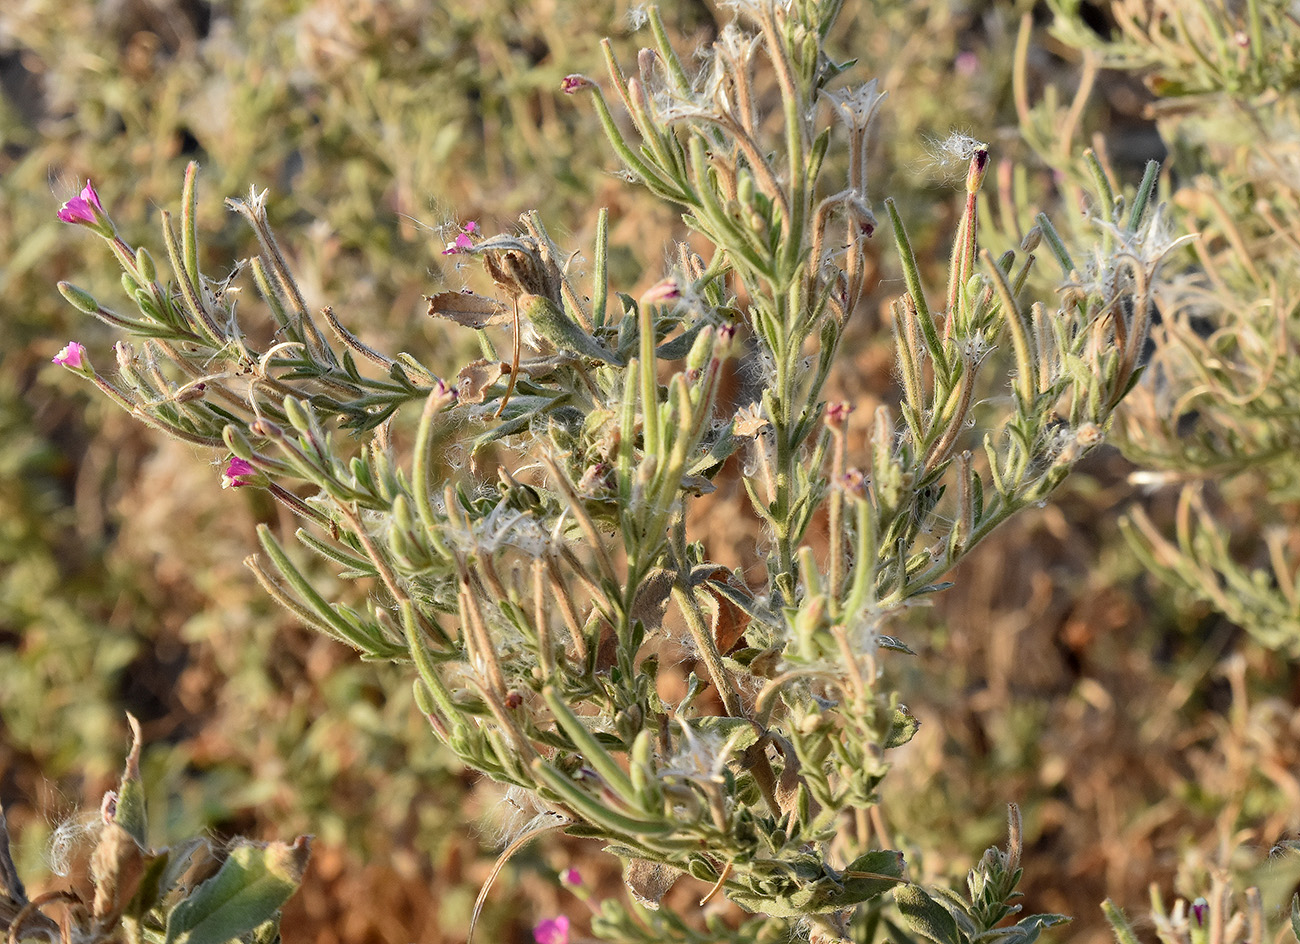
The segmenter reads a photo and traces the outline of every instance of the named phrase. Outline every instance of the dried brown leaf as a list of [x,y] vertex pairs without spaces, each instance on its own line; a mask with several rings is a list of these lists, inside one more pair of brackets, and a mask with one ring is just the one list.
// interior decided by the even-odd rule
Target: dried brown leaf
[[477,329],[510,321],[511,313],[507,307],[495,299],[466,292],[444,292],[428,297],[428,315],[445,318],[463,326]]
[[482,403],[485,398],[485,391],[508,370],[508,366],[499,361],[480,359],[467,365],[458,373],[456,388],[459,401],[463,403]]
[[658,910],[662,898],[671,888],[681,873],[678,870],[664,864],[642,859],[629,859],[625,865],[623,877],[626,885],[636,899],[642,906],[652,910]]

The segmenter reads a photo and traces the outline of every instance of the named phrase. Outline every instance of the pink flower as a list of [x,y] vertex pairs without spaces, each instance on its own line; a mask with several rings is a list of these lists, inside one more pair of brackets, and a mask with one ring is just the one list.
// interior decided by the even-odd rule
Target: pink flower
[[241,487],[247,484],[256,474],[256,470],[249,462],[235,456],[229,462],[222,476],[222,488]]
[[536,944],[569,944],[570,923],[567,916],[561,915],[555,918],[544,920],[534,927],[533,932]]
[[74,341],[68,344],[52,359],[52,363],[67,367],[74,370],[82,370],[87,369],[89,364],[85,347],[78,342]]
[[849,416],[853,409],[852,405],[846,402],[837,402],[828,405],[825,414],[825,421],[828,425],[835,426],[839,426],[847,422]]
[[646,291],[641,298],[641,304],[646,305],[665,305],[678,300],[682,298],[682,292],[676,280],[670,277],[662,280]]
[[561,90],[566,94],[572,95],[579,91],[590,89],[595,87],[595,83],[586,77],[579,74],[571,74],[563,78],[561,85]]
[[565,886],[574,887],[582,886],[582,878],[580,872],[574,868],[570,868],[561,873],[560,880]]
[[88,180],[80,195],[65,202],[58,212],[58,218],[65,223],[97,225],[99,220],[95,212],[104,213],[99,197],[92,183]]
[[471,236],[479,232],[478,224],[473,220],[461,227],[461,232],[457,235],[453,243],[442,251],[442,255],[452,255],[467,251],[473,247]]

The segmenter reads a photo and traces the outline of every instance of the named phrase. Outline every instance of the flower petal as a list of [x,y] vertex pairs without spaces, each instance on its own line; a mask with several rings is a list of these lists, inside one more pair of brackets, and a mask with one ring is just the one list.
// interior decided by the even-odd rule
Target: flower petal
[[85,347],[78,342],[73,341],[68,344],[52,359],[52,363],[78,370],[85,368],[87,364],[86,351]]

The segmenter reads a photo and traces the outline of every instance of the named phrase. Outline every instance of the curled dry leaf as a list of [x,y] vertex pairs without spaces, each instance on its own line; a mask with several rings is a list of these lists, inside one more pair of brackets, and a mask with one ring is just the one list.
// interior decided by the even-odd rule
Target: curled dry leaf
[[624,864],[624,883],[635,898],[642,906],[651,910],[659,910],[660,901],[680,876],[680,871],[664,864],[644,859],[630,859]]
[[743,637],[751,618],[726,595],[714,587],[716,583],[729,584],[732,576],[726,568],[718,567],[711,572],[696,572],[692,579],[700,584],[713,598],[716,608],[712,628],[713,637],[719,653],[726,654],[732,650]]
[[497,300],[467,292],[444,292],[431,296],[426,296],[428,301],[428,315],[445,318],[463,326],[478,329],[507,322],[512,318],[508,308]]
[[654,634],[661,628],[674,582],[674,574],[666,569],[658,568],[645,578],[638,589],[632,608],[632,617],[641,621],[648,634]]
[[733,422],[734,434],[739,437],[751,437],[756,436],[772,424],[762,415],[760,406],[756,403],[742,408],[736,412]]
[[499,361],[479,359],[463,367],[457,375],[456,392],[461,403],[482,403],[485,398],[485,390],[508,371],[508,366]]
[[91,869],[95,890],[92,913],[97,920],[107,925],[115,925],[120,919],[127,904],[136,894],[145,870],[146,862],[144,851],[126,830],[113,821],[103,825],[91,863]]

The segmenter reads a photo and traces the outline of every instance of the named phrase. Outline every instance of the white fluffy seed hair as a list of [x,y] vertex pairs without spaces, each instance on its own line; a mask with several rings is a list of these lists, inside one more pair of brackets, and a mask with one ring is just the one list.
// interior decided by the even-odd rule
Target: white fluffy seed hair
[[64,817],[53,830],[45,851],[45,861],[51,872],[64,879],[70,874],[74,857],[78,850],[86,847],[94,842],[103,824],[103,819],[98,811],[90,812],[83,811],[70,814]]

